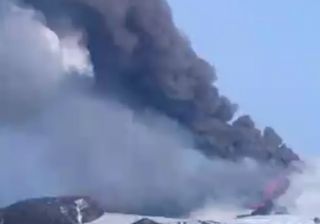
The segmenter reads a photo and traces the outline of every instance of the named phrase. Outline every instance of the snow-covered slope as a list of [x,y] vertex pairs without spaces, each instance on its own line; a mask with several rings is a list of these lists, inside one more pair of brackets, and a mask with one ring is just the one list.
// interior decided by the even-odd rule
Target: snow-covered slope
[[239,221],[233,223],[237,224],[314,224],[313,217],[307,217],[288,215],[280,215],[276,216],[265,216],[248,218],[241,220],[237,220]]
[[115,214],[111,213],[106,213],[105,215],[89,224],[132,224],[144,218],[147,218],[161,224],[219,224],[217,223],[226,224],[314,224],[313,217],[302,217],[290,215],[281,215],[254,217],[240,219],[236,219],[232,221],[228,222],[222,222],[211,220],[176,219],[160,217],[149,217],[134,215]]
[[188,222],[188,224],[191,224],[196,223],[195,221],[191,220],[175,219],[162,217],[150,217],[135,215],[118,214],[114,213],[106,213],[105,215],[91,223],[89,224],[131,224],[140,220],[144,218],[147,218],[156,222],[163,224],[174,224],[180,222]]

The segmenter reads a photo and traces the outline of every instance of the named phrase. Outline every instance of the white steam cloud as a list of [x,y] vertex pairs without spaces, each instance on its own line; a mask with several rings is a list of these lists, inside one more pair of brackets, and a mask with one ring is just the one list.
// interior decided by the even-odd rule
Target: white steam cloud
[[314,216],[319,216],[320,200],[320,189],[319,191],[320,183],[320,162],[319,158],[310,159],[307,158],[305,163],[304,172],[300,174],[297,174],[291,177],[291,186],[288,192],[280,199],[280,203],[286,206],[292,214],[296,214],[298,215],[311,217]]
[[62,77],[63,69],[60,56],[56,54],[48,47],[49,43],[48,39],[44,36],[45,27],[41,22],[35,19],[36,16],[34,12],[27,10],[23,10],[10,4],[6,4],[6,2],[1,2],[1,8],[6,10],[2,10],[0,22],[0,66],[1,70],[0,79],[0,114],[1,118],[15,118],[27,115],[35,110],[41,101],[45,101]]

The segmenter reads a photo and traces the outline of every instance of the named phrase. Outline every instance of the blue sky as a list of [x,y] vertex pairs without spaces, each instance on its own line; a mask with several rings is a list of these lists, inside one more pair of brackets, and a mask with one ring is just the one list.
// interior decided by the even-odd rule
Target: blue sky
[[240,113],[250,113],[260,127],[267,125],[273,126],[281,135],[287,143],[297,151],[309,154],[320,153],[320,121],[319,117],[320,111],[320,37],[320,1],[316,0],[303,1],[299,0],[268,0],[264,1],[256,0],[168,0],[172,8],[177,26],[188,36],[197,52],[204,58],[215,65],[219,78],[218,85],[223,93],[240,105]]

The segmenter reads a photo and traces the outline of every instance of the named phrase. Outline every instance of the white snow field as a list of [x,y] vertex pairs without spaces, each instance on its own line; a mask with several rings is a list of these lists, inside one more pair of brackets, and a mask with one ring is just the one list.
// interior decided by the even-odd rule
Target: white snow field
[[136,215],[128,215],[120,214],[106,213],[105,215],[89,224],[131,224],[144,218],[147,218],[156,222],[163,224],[222,224],[314,224],[313,217],[303,217],[291,215],[281,215],[259,216],[240,219],[236,219],[226,222],[215,220],[204,220],[182,219],[176,219],[160,217],[148,217]]

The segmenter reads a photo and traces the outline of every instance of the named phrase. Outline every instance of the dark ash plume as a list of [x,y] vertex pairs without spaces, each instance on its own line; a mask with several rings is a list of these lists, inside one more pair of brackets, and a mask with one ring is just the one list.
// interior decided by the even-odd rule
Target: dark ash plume
[[220,95],[218,90],[213,84],[216,79],[216,75],[213,67],[195,53],[188,41],[174,25],[170,9],[166,1],[160,0],[108,0],[104,1],[94,0],[23,0],[44,13],[52,27],[59,31],[64,25],[58,22],[64,17],[72,20],[74,25],[82,28],[87,33],[87,44],[95,70],[96,84],[103,92],[116,93],[132,104],[154,108],[177,120],[192,131],[197,138],[203,151],[208,155],[235,159],[239,157],[248,156],[264,161],[269,160],[274,160],[278,163],[286,165],[298,157],[288,148],[271,128],[267,128],[262,135],[249,116],[241,117],[231,125],[228,123],[233,117],[237,107],[227,98]]

